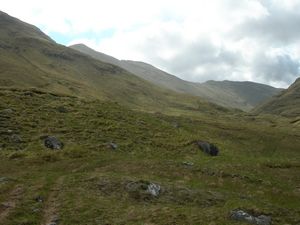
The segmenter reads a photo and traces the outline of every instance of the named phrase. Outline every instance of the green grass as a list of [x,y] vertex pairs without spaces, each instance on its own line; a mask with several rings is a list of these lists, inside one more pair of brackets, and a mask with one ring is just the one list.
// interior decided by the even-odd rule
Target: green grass
[[1,19],[0,22],[1,29],[0,34],[0,88],[12,88],[27,89],[34,88],[38,90],[93,99],[108,100],[115,101],[125,106],[141,110],[156,112],[172,112],[175,114],[182,114],[189,112],[199,111],[199,107],[204,108],[213,113],[217,113],[224,108],[208,103],[200,98],[188,95],[178,93],[158,87],[136,76],[117,66],[102,62],[65,46],[57,44],[49,39],[46,35],[39,31],[34,26],[24,23],[6,15],[0,14]]
[[[193,112],[185,116],[172,116],[159,113],[148,113],[131,110],[116,103],[95,100],[89,101],[73,97],[55,95],[42,92],[14,90],[0,90],[0,103],[0,177],[12,178],[0,184],[0,202],[6,202],[11,198],[9,194],[16,186],[22,187],[23,191],[15,207],[4,221],[4,225],[39,224],[43,222],[49,204],[47,200],[55,192],[59,193],[51,202],[56,205],[60,220],[63,225],[122,224],[240,224],[229,219],[230,210],[242,208],[251,212],[267,214],[272,216],[273,224],[299,224],[300,146],[299,129],[287,119],[269,116],[255,117],[247,114],[225,115]],[[125,182],[143,180],[160,184],[164,190],[159,198],[146,201],[134,198],[126,191]],[[221,150],[219,157],[208,157],[191,142],[195,140],[205,140],[215,143]],[[62,151],[52,151],[45,148],[41,138],[45,135],[53,135],[64,141],[65,147]],[[13,143],[10,138],[13,133],[21,137],[23,143]],[[118,150],[111,150],[106,144],[112,141],[118,144]],[[189,167],[182,165],[183,160],[193,162],[195,166]],[[44,202],[38,202],[34,200],[38,196],[43,196]],[[14,112],[1,111],[8,108]]]
[[299,125],[300,124],[296,122],[298,122],[300,117],[300,78],[298,78],[288,89],[283,91],[279,94],[275,96],[268,101],[260,105],[253,110],[254,113],[266,113],[275,115],[279,115],[291,118],[292,119],[291,123],[297,123],[298,127]]

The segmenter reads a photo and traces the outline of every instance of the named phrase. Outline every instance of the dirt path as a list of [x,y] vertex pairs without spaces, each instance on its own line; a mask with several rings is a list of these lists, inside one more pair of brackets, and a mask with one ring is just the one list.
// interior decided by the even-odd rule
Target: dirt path
[[10,213],[16,206],[21,199],[23,192],[23,188],[20,186],[16,186],[9,194],[9,196],[7,201],[0,204],[0,224],[4,224],[4,222],[7,217]]
[[43,216],[43,220],[42,225],[58,225],[59,221],[59,215],[58,215],[60,203],[59,205],[59,198],[62,184],[63,184],[64,179],[63,175],[62,177],[58,178],[53,187],[51,190],[51,192],[45,204],[44,210],[43,211],[44,215]]

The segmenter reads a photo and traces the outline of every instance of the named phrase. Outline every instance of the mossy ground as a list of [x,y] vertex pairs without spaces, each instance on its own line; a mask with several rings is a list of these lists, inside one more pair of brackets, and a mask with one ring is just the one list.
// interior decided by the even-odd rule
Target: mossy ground
[[[181,225],[210,224],[240,224],[229,219],[230,210],[241,208],[257,214],[264,214],[272,216],[273,224],[300,224],[300,218],[300,137],[299,127],[285,119],[273,117],[257,117],[240,113],[234,115],[201,113],[201,109],[190,116],[174,116],[157,113],[147,113],[130,110],[115,103],[96,101],[88,101],[76,98],[29,91],[4,90],[0,92],[0,148],[0,177],[8,178],[0,182],[0,203],[15,201],[15,206],[0,223],[7,225],[27,225],[44,224],[49,208],[55,206],[60,219],[60,224],[68,225],[117,224],[177,224]],[[164,190],[160,197],[148,201],[132,198],[124,187],[124,182],[144,180],[160,184]],[[203,140],[216,144],[220,149],[220,156],[210,157],[201,152],[192,141]],[[46,135],[54,135],[65,143],[64,150],[56,151],[45,149],[42,138]],[[17,187],[22,189],[17,199],[11,199],[10,193]],[[21,142],[16,144],[10,137],[14,134],[19,135]],[[110,141],[116,143],[119,147],[114,151],[107,145]],[[194,162],[193,166],[182,165],[183,161]],[[44,200],[40,202],[35,200],[39,196]],[[2,206],[0,213],[5,210]]]

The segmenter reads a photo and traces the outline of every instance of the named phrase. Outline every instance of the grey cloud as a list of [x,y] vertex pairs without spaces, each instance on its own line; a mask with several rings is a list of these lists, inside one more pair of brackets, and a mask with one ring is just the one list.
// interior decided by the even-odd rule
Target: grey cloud
[[275,45],[287,45],[299,40],[300,36],[300,31],[299,27],[300,23],[300,4],[293,9],[286,9],[277,4],[275,4],[271,1],[261,1],[261,3],[266,9],[269,14],[259,19],[252,18],[245,21],[234,29],[230,35],[240,38],[250,37],[262,41],[266,41],[270,44]]
[[259,78],[267,82],[275,81],[280,81],[289,84],[295,80],[298,75],[299,77],[300,67],[300,61],[295,59],[293,59],[288,55],[279,55],[275,57],[269,57],[263,54],[258,54],[253,62],[251,66],[253,74],[254,74]]
[[[260,1],[269,14],[261,18],[248,18],[241,24],[235,27],[225,35],[220,33],[224,45],[220,46],[214,45],[208,34],[204,34],[199,38],[197,42],[187,43],[184,34],[174,32],[174,33],[163,31],[159,34],[148,38],[145,44],[141,46],[141,51],[145,53],[150,62],[162,68],[166,68],[168,72],[187,80],[198,82],[209,80],[242,80],[249,79],[250,73],[252,80],[262,82],[269,84],[274,83],[284,83],[287,85],[291,84],[300,74],[300,58],[293,58],[288,54],[290,48],[300,42],[300,4],[293,9],[285,9],[281,7],[278,2],[276,4],[270,0]],[[255,43],[252,58],[248,59],[243,58],[243,49],[234,51],[228,47],[234,45],[233,43],[245,38],[249,39]],[[176,49],[177,54],[170,59],[165,59],[162,54],[165,49]],[[274,48],[285,54],[270,57],[267,53],[274,49]],[[237,2],[234,0],[225,0],[228,4],[228,10],[232,9]],[[237,10],[242,8],[246,1],[239,1]],[[226,47],[227,41],[231,44]]]
[[[212,79],[220,80],[225,79],[236,69],[238,65],[242,63],[242,58],[239,53],[230,51],[221,47],[215,46],[207,39],[203,40],[199,40],[199,42],[191,44],[183,48],[177,56],[168,61],[162,61],[161,58],[159,63],[164,65],[169,71],[182,77],[189,80],[198,81],[203,81],[207,80]],[[198,70],[198,67],[202,69],[201,74]]]

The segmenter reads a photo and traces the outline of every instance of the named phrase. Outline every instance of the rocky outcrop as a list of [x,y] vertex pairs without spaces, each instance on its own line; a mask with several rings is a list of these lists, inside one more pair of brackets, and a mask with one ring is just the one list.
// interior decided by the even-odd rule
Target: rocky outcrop
[[47,136],[44,141],[44,143],[45,147],[55,150],[59,150],[63,149],[64,145],[60,140],[53,136]]
[[141,181],[136,181],[130,182],[126,185],[126,189],[131,197],[136,198],[134,199],[148,200],[159,197],[159,196],[161,192],[161,186],[157,184],[146,181],[140,180]]
[[219,154],[219,150],[218,147],[213,144],[209,143],[210,142],[201,141],[197,141],[196,143],[201,150],[207,154],[211,156],[217,156]]
[[233,210],[231,213],[230,218],[237,221],[247,222],[248,224],[261,225],[270,225],[271,223],[271,217],[264,215],[254,216],[242,210]]

